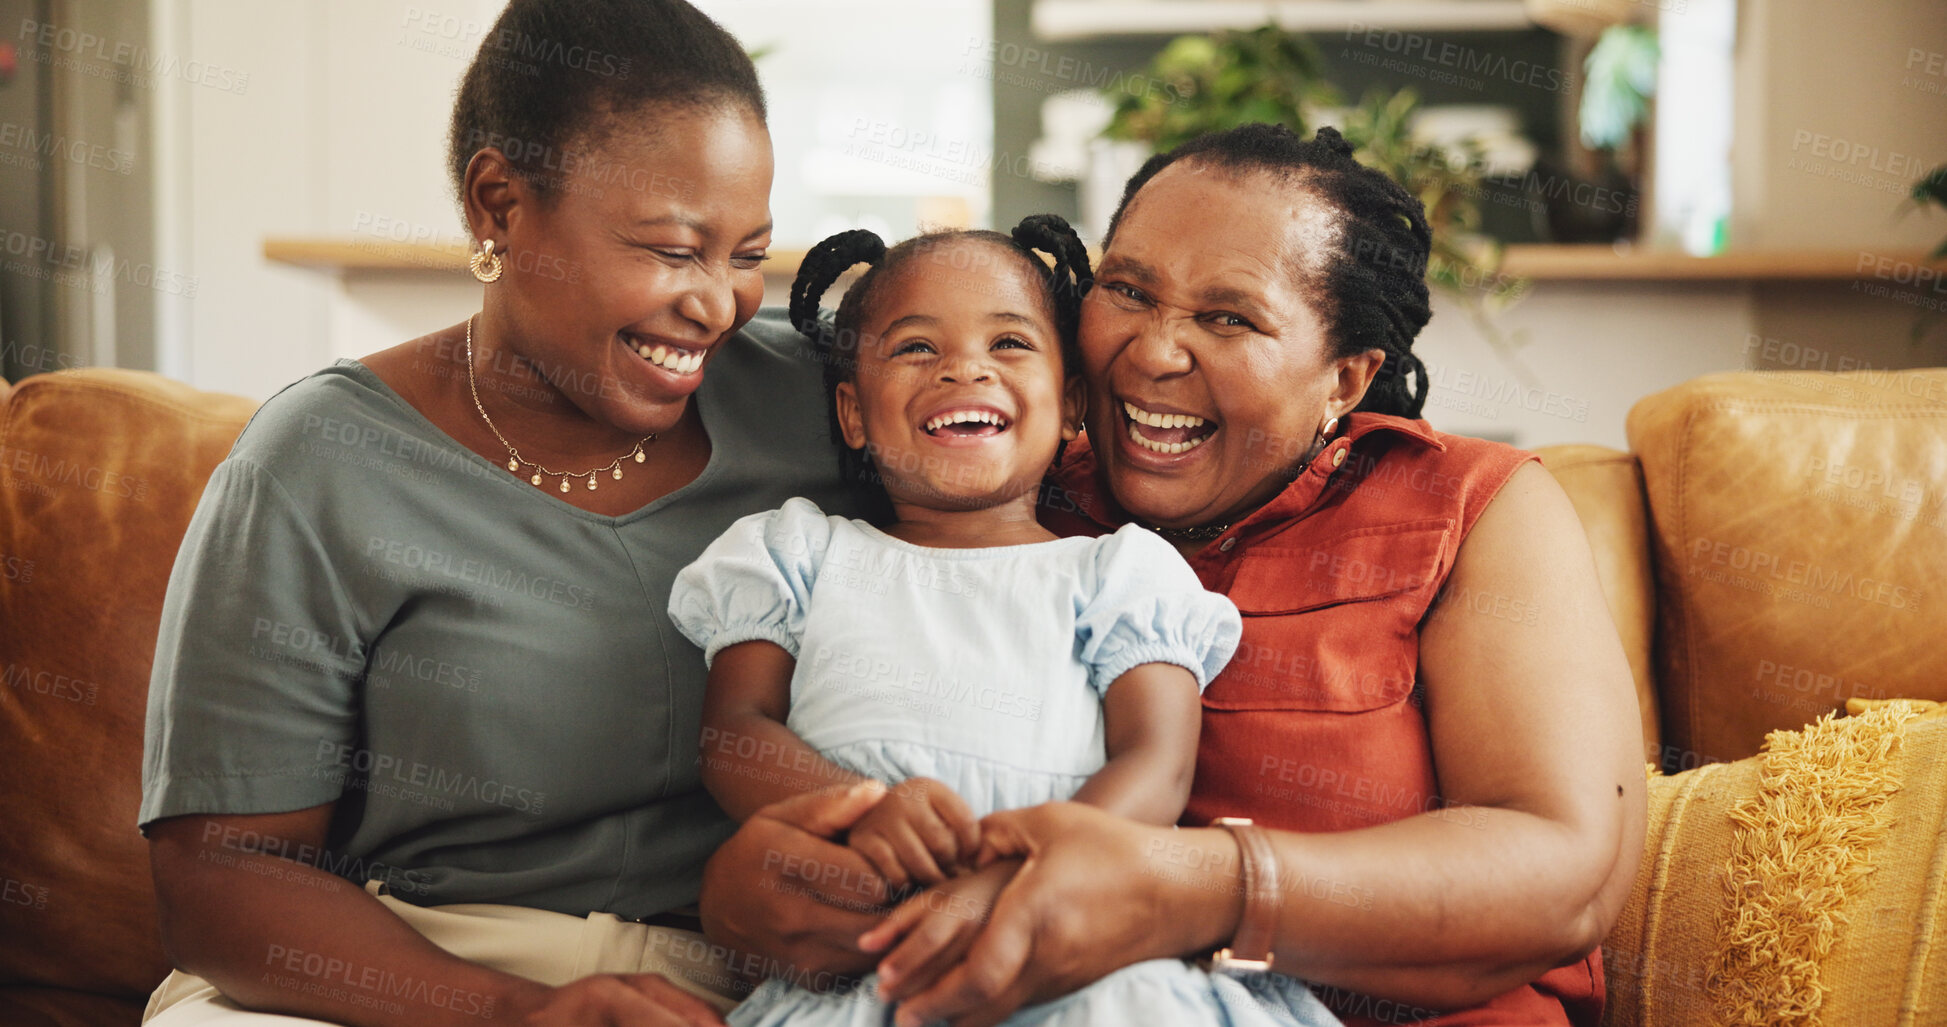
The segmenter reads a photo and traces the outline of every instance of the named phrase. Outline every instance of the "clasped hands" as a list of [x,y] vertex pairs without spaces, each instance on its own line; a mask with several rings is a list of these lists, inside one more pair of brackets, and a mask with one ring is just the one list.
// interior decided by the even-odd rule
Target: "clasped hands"
[[882,955],[878,967],[880,996],[894,1002],[922,990],[959,962],[987,919],[997,895],[1019,868],[1018,860],[1000,860],[998,850],[984,843],[982,830],[964,799],[937,779],[916,776],[889,787],[847,833],[847,846],[870,862],[894,899],[903,899],[880,924],[858,938],[861,951]]
[[[914,778],[893,789],[872,781],[805,794],[763,808],[720,848],[706,868],[701,904],[706,930],[718,943],[783,962],[800,982],[878,971],[881,997],[898,1004],[900,1025],[946,1019],[961,1027],[999,1023],[1018,1007],[1068,993],[1128,963],[1176,952],[1158,875],[1142,873],[1143,853],[1170,829],[1143,825],[1078,803],[1057,803],[996,813],[976,823],[964,801],[936,780]],[[885,905],[911,886],[928,886],[885,912]]]

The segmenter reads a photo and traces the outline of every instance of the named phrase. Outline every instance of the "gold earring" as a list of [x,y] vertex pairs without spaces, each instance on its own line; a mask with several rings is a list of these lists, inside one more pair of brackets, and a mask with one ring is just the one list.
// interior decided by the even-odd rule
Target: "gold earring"
[[1339,422],[1338,418],[1335,416],[1329,419],[1324,425],[1321,432],[1322,438],[1329,439],[1335,432]]
[[487,238],[482,244],[481,250],[470,255],[468,265],[473,275],[482,283],[491,283],[497,281],[503,273],[503,263],[501,258],[494,254],[495,241]]

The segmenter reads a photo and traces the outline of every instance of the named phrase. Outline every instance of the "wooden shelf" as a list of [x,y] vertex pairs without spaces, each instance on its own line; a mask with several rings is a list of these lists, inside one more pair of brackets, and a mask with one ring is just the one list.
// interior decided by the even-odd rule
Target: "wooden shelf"
[[268,260],[329,272],[400,271],[459,273],[467,270],[468,250],[461,244],[411,243],[341,238],[305,238],[273,237],[263,241],[263,255]]
[[1251,29],[1270,23],[1292,32],[1335,32],[1361,28],[1426,31],[1524,30],[1533,26],[1521,0],[1254,0],[1036,0],[1031,13],[1031,29],[1041,40],[1058,41],[1149,35],[1173,35],[1231,29]]
[[[1947,261],[1927,261],[1921,251],[1817,250],[1756,251],[1708,257],[1640,250],[1620,251],[1606,245],[1515,245],[1507,248],[1503,271],[1507,274],[1539,280],[1621,281],[1857,280],[1894,270],[1899,263],[1947,269]],[[263,253],[268,260],[333,273],[399,272],[438,275],[465,273],[467,251],[457,244],[415,244],[341,238],[301,238],[275,237],[264,240]],[[763,272],[770,277],[794,277],[805,251],[773,249]]]
[[[334,273],[399,272],[435,274],[461,274],[467,271],[468,251],[463,244],[413,243],[345,238],[271,237],[263,240],[262,253],[270,261]],[[763,270],[767,276],[794,276],[806,250],[773,248]]]
[[1605,245],[1516,245],[1507,247],[1503,270],[1506,274],[1540,280],[1628,281],[1855,280],[1874,277],[1881,261],[1947,267],[1947,261],[1927,262],[1922,251],[1814,250],[1755,251],[1702,257],[1679,253],[1639,250],[1620,251]]

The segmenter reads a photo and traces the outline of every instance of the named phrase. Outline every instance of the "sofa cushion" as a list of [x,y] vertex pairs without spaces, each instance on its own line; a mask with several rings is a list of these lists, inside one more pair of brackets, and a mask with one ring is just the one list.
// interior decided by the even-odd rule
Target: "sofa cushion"
[[1657,592],[1656,668],[1668,770],[1750,755],[1770,729],[1797,727],[1855,697],[1947,698],[1947,650],[1940,637],[1947,591],[1947,369],[1900,372],[1745,372],[1707,376],[1641,400],[1628,415],[1627,434],[1640,462],[1652,518]]
[[1773,1025],[1947,1023],[1947,938],[1936,927],[1947,910],[1947,775],[1947,718],[1920,716],[1912,704],[1890,704],[1857,717],[1826,720],[1799,731],[1774,733],[1763,755],[1666,777],[1651,771],[1646,852],[1620,919],[1603,945],[1607,994],[1605,1025]]
[[163,594],[176,550],[208,476],[238,434],[255,404],[242,398],[206,393],[145,372],[93,369],[33,376],[15,386],[0,409],[0,702],[0,901],[0,985],[56,988],[139,1001],[165,975],[145,845],[136,829],[146,692]]
[[1568,495],[1589,538],[1603,592],[1629,662],[1636,688],[1646,745],[1646,759],[1655,760],[1660,740],[1660,718],[1652,662],[1654,610],[1654,581],[1649,558],[1648,517],[1643,498],[1641,473],[1634,455],[1594,445],[1560,445],[1536,450],[1546,467]]

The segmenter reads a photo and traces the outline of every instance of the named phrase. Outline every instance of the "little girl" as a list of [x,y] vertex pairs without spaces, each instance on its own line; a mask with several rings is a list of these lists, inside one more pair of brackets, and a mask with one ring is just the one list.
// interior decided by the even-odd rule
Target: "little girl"
[[[711,664],[704,707],[704,785],[740,822],[768,803],[839,782],[871,777],[894,786],[846,839],[899,892],[927,886],[928,911],[903,938],[869,938],[877,951],[912,944],[932,977],[963,954],[1014,866],[973,867],[981,815],[1069,798],[1155,824],[1174,824],[1187,801],[1200,723],[1199,693],[1227,662],[1241,634],[1238,614],[1226,599],[1206,591],[1169,543],[1133,524],[1102,538],[1058,538],[1035,522],[1037,487],[1062,446],[1078,434],[1084,403],[1074,341],[1081,297],[1091,281],[1086,250],[1060,218],[1032,217],[1012,232],[960,231],[925,235],[888,250],[871,232],[845,232],[809,253],[792,291],[791,320],[825,352],[834,419],[853,478],[885,501],[879,524],[828,516],[804,498],[738,521],[676,578],[669,613]],[[1155,960],[1130,966],[1068,997],[1017,1012],[1008,1024],[1291,1023],[1179,960]],[[894,1010],[878,994],[895,983],[882,972],[847,990],[819,993],[772,978],[730,1015],[732,1026],[890,1024]],[[819,297],[856,263],[872,265],[846,293],[833,324],[820,317]]]

